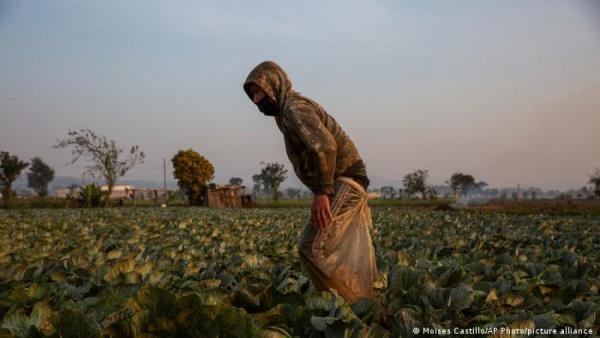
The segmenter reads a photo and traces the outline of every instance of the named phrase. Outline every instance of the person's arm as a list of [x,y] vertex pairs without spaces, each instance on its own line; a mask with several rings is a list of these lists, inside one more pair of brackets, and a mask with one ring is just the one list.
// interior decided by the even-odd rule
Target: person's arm
[[307,148],[311,156],[311,160],[315,163],[315,173],[318,186],[316,189],[311,209],[314,220],[320,228],[325,228],[332,219],[329,198],[334,192],[334,179],[337,145],[334,138],[319,118],[313,107],[307,104],[297,105],[293,110],[288,112],[287,127],[288,131],[294,133],[302,142]]

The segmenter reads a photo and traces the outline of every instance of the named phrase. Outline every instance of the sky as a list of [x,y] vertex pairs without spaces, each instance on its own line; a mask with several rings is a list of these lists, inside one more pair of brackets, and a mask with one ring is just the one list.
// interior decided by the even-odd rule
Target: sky
[[432,184],[442,184],[454,171],[469,173],[495,187],[535,186],[547,189],[565,189],[583,186],[600,162],[600,6],[592,0],[578,1],[535,0],[523,1],[259,1],[86,1],[0,0],[0,148],[26,159],[38,156],[54,167],[58,176],[81,176],[85,162],[67,166],[71,154],[51,147],[71,129],[89,128],[118,141],[125,148],[137,143],[147,155],[145,163],[129,172],[125,178],[161,181],[163,158],[168,160],[180,149],[192,148],[208,158],[216,168],[215,183],[225,183],[231,176],[243,177],[247,183],[263,161],[281,161],[289,170],[289,184],[298,183],[285,152],[283,138],[272,117],[263,116],[243,93],[242,84],[250,70],[263,60],[274,60],[286,70],[296,90],[316,100],[334,117],[353,140],[365,162],[369,176],[398,180],[414,169],[428,169]]

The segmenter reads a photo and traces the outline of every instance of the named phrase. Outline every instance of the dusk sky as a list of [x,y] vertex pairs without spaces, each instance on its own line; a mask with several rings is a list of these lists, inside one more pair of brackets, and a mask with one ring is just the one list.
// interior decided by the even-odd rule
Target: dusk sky
[[336,119],[353,140],[366,163],[368,175],[398,180],[412,169],[428,168],[432,184],[441,184],[455,171],[470,173],[494,187],[535,186],[550,190],[582,187],[595,167],[600,167],[600,6],[591,1],[267,1],[0,1],[0,148],[27,159],[38,155],[56,169],[56,175],[80,177],[85,162],[67,166],[69,151],[55,151],[51,146],[70,129],[90,128],[114,139],[126,147],[137,143],[147,155],[145,164],[128,173],[127,178],[162,181],[162,158],[170,159],[178,150],[192,147],[215,165],[217,184],[235,175],[248,180],[260,169],[259,161],[281,161],[290,171],[289,185],[297,181],[285,154],[283,138],[272,117],[264,117],[246,97],[241,86],[249,71],[262,60],[275,60],[287,71],[295,89],[319,102]]

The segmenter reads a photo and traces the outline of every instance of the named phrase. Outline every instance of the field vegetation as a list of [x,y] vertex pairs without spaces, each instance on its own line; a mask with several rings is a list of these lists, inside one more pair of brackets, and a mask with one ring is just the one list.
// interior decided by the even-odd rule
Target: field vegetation
[[298,261],[296,240],[309,213],[307,208],[210,209],[206,208],[147,208],[45,209],[0,211],[0,337],[261,337],[380,337],[412,336],[413,327],[451,328],[494,327],[576,329],[600,327],[600,217],[591,215],[564,216],[537,214],[519,215],[495,212],[415,210],[410,208],[373,207],[374,238],[380,275],[376,285],[378,300],[363,300],[351,305],[332,292],[317,292]]

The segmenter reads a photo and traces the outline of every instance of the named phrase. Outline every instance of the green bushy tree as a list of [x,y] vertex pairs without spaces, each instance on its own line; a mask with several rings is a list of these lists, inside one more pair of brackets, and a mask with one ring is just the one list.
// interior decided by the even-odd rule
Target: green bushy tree
[[29,163],[22,161],[15,155],[11,155],[8,152],[0,151],[0,183],[3,196],[3,201],[6,208],[10,207],[13,195],[12,186],[15,180],[19,177],[21,173],[29,164]]
[[202,192],[207,182],[213,179],[214,175],[214,167],[210,161],[192,149],[179,151],[171,160],[173,165],[174,170],[173,174],[178,181],[178,186],[185,190],[190,205],[200,205],[202,202]]
[[38,157],[34,157],[31,161],[30,171],[27,174],[28,187],[33,188],[40,197],[46,197],[48,194],[48,185],[54,178],[54,170],[51,168]]

